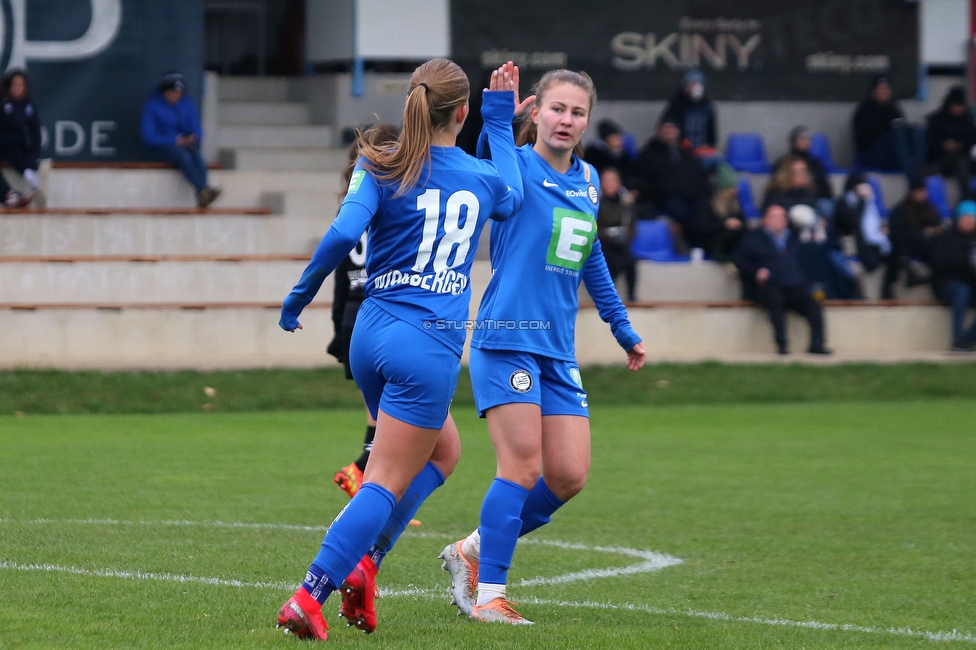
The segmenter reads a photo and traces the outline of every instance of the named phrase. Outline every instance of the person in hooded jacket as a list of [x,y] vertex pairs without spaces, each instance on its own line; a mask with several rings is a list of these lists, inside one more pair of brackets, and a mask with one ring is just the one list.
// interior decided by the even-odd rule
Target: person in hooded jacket
[[12,189],[0,174],[0,194],[6,207],[24,207],[32,201],[40,185],[38,170],[40,162],[41,135],[40,124],[36,103],[29,93],[27,73],[23,70],[14,69],[7,72],[2,79],[3,92],[2,105],[0,109],[0,161],[6,161],[24,177],[31,189],[28,193],[22,194]]
[[859,104],[853,117],[853,130],[856,166],[871,168],[887,171],[900,171],[910,175],[923,165],[925,144],[921,128],[907,124],[902,109],[894,99],[890,78],[885,75],[878,75],[872,81],[868,96]]
[[965,323],[967,311],[972,307],[976,307],[976,202],[964,199],[957,208],[953,225],[934,237],[931,244],[933,279],[933,292],[938,299],[948,304],[952,311],[952,350],[957,351],[972,351],[976,345],[976,320],[967,327]]
[[683,78],[681,85],[675,92],[664,112],[662,122],[668,121],[678,126],[681,139],[703,163],[706,169],[712,169],[719,162],[716,148],[717,132],[717,113],[713,102],[706,96],[705,77],[700,70],[690,70]]
[[972,168],[972,153],[976,144],[976,125],[966,103],[965,89],[960,85],[950,89],[945,96],[941,108],[929,115],[926,122],[927,160],[943,176],[955,178],[959,185],[961,195],[968,194]]

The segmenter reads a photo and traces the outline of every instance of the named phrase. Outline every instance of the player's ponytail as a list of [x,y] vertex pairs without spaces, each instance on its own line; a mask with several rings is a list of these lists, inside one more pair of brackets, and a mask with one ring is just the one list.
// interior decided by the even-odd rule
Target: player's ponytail
[[403,128],[397,141],[391,145],[372,142],[363,134],[359,140],[360,153],[370,164],[373,175],[380,181],[401,183],[395,196],[401,195],[417,184],[424,166],[430,162],[430,148],[435,130],[449,126],[457,107],[467,104],[469,93],[468,79],[459,66],[445,59],[432,59],[416,69],[411,77],[404,111]]
[[[541,105],[545,95],[553,86],[564,83],[574,85],[582,89],[588,94],[590,111],[597,100],[597,95],[594,83],[586,72],[577,72],[565,69],[555,69],[544,74],[534,87],[532,93],[536,95],[535,106]],[[516,137],[516,145],[534,144],[538,136],[536,124],[532,120],[530,110],[526,110],[522,115],[521,121]],[[577,143],[574,152],[578,157],[583,157],[583,148],[581,143]]]

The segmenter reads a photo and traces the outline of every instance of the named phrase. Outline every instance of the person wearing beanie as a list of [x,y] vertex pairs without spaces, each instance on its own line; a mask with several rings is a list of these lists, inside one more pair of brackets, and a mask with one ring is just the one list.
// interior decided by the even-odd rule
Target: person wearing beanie
[[732,167],[723,162],[716,168],[710,200],[699,202],[693,217],[684,232],[689,246],[703,249],[706,256],[721,262],[729,261],[745,230],[745,218],[741,210],[738,197],[738,176]]
[[808,127],[799,125],[790,130],[789,137],[789,152],[774,163],[773,168],[779,168],[783,161],[789,156],[797,157],[803,159],[816,188],[816,194],[818,198],[832,200],[833,196],[827,173],[822,162],[816,157],[810,153],[811,143],[811,133]]
[[198,206],[204,208],[211,204],[220,193],[220,189],[209,186],[207,167],[200,150],[202,135],[199,116],[195,104],[186,94],[186,79],[178,72],[169,72],[163,76],[156,93],[144,104],[141,123],[141,134],[143,141],[157,158],[178,168],[195,188]]
[[919,173],[910,177],[909,190],[903,200],[894,207],[889,216],[889,234],[892,244],[892,256],[894,263],[890,280],[894,285],[898,280],[903,269],[906,273],[906,285],[911,287],[924,282],[914,268],[918,262],[930,263],[930,245],[933,238],[943,231],[945,227],[936,208],[929,199],[928,187],[924,175]]
[[29,93],[27,73],[21,69],[11,69],[2,78],[3,97],[0,101],[0,161],[6,161],[19,173],[24,177],[31,189],[25,195],[12,189],[0,174],[0,202],[9,207],[24,207],[31,203],[39,189],[40,181],[38,170],[40,163],[41,127],[36,104]]
[[965,89],[960,84],[951,88],[945,96],[941,107],[926,118],[927,161],[943,176],[955,178],[958,183],[961,195],[967,195],[973,168],[973,152],[976,145],[976,124],[966,102]]
[[868,96],[858,106],[853,117],[853,133],[855,149],[855,165],[885,171],[900,171],[910,175],[924,164],[925,138],[922,129],[906,124],[903,111],[894,99],[890,78],[885,75],[878,75],[872,81]]
[[708,198],[707,177],[700,160],[693,154],[687,144],[681,141],[679,127],[669,116],[665,114],[656,133],[641,150],[638,162],[639,213],[644,217],[668,216],[684,228],[688,225],[699,203]]
[[717,128],[717,114],[713,103],[706,95],[705,75],[700,71],[694,68],[685,74],[680,87],[676,90],[664,112],[665,117],[678,126],[681,140],[688,142],[691,148],[699,157],[711,159],[715,156],[715,151]]
[[608,167],[614,167],[619,174],[624,186],[629,189],[637,189],[637,163],[625,146],[625,135],[622,128],[615,122],[609,119],[603,119],[597,125],[598,138],[590,142],[586,147],[584,153],[584,160],[592,165],[600,175]]
[[931,248],[931,263],[933,274],[932,286],[935,297],[951,307],[952,315],[952,339],[951,348],[956,351],[972,351],[976,345],[976,321],[967,326],[966,318],[969,308],[976,307],[976,201],[964,200],[957,207],[953,224],[933,238]]

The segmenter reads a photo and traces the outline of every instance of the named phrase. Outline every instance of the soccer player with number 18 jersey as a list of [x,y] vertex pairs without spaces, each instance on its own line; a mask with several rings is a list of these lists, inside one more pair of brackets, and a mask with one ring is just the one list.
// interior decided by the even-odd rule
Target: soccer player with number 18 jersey
[[470,296],[469,277],[480,232],[489,217],[504,219],[518,212],[522,201],[522,186],[511,128],[517,70],[510,62],[493,73],[491,91],[485,91],[482,112],[495,156],[491,163],[470,157],[455,146],[456,137],[468,113],[469,81],[456,63],[437,58],[418,67],[411,77],[400,138],[393,146],[360,141],[362,157],[353,173],[340,211],[298,284],[283,302],[280,326],[289,332],[301,328],[297,318],[326,278],[368,229],[366,301],[361,306],[350,347],[350,368],[378,427],[361,488],[332,524],[300,587],[278,612],[278,624],[299,637],[326,640],[328,629],[320,609],[330,594],[342,587],[342,616],[368,633],[375,629],[374,582],[377,567],[426,497],[442,484],[457,462],[461,447],[449,411],[459,371],[465,330],[430,326],[434,321],[467,319]]

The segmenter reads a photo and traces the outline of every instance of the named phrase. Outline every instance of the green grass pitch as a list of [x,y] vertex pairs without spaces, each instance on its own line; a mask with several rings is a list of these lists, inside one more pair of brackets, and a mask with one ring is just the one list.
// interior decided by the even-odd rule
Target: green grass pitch
[[[913,402],[628,407],[595,405],[592,412],[594,463],[587,489],[530,538],[564,544],[520,544],[510,576],[510,595],[535,627],[484,626],[458,617],[446,598],[447,578],[436,557],[442,548],[476,526],[480,501],[495,469],[485,427],[467,407],[455,409],[465,450],[456,472],[419,512],[423,527],[407,531],[380,573],[379,628],[370,637],[343,625],[335,598],[325,606],[335,648],[790,648],[973,647],[976,639],[976,401],[963,399]],[[364,425],[361,411],[336,411],[0,417],[0,648],[306,648],[273,627],[274,615],[318,549],[324,529],[347,500],[330,482],[333,472],[356,455]],[[624,569],[647,561],[632,551],[665,553],[683,562],[654,571]]]

